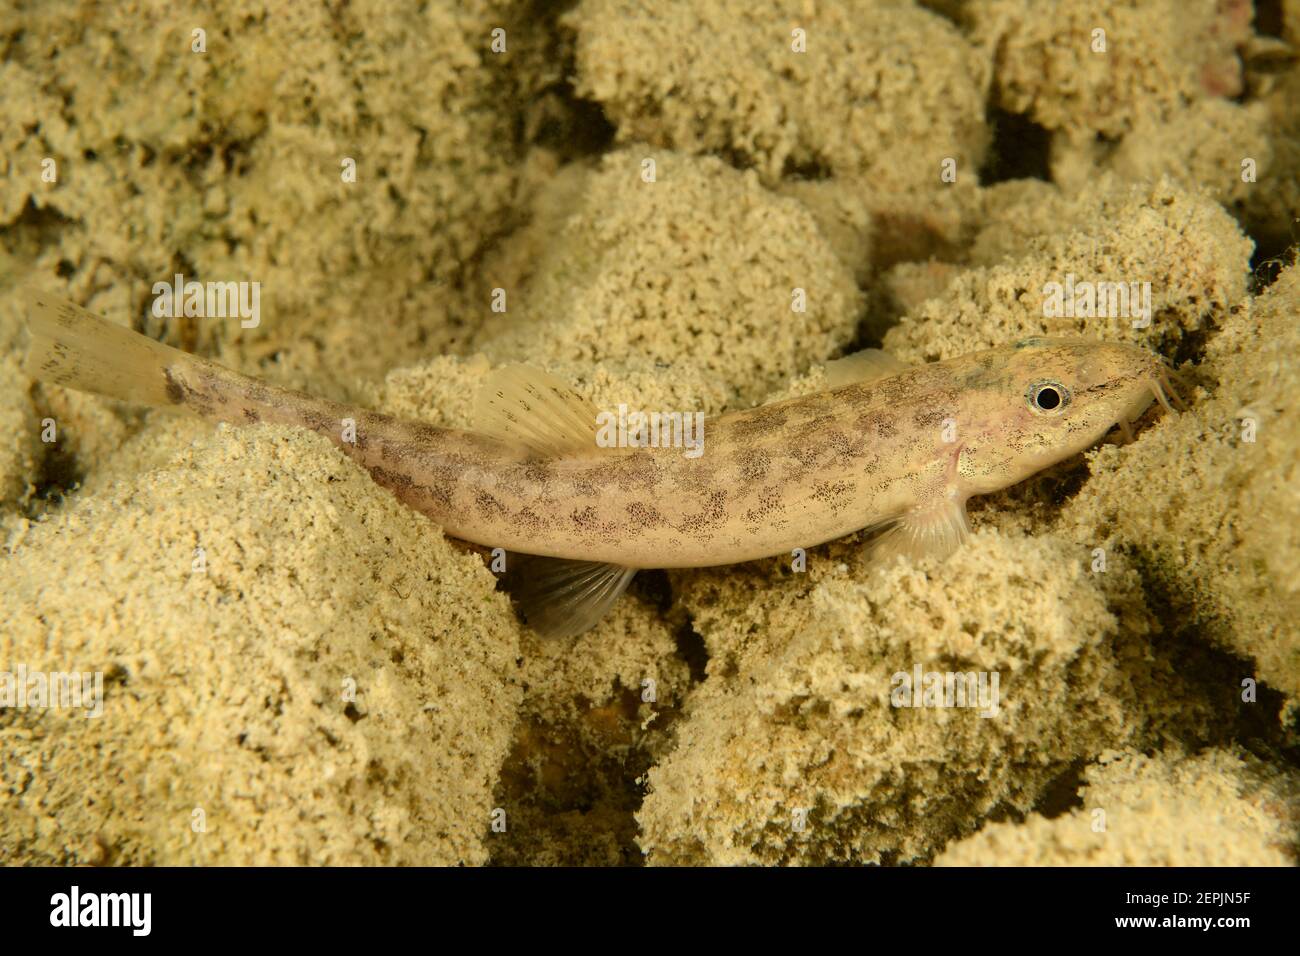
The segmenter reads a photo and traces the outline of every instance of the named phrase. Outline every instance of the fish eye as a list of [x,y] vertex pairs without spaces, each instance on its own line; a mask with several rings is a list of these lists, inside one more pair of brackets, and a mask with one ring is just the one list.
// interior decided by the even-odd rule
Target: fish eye
[[1070,400],[1070,393],[1061,383],[1053,381],[1042,381],[1031,384],[1027,391],[1026,398],[1032,410],[1041,414],[1055,414],[1061,412],[1068,404]]

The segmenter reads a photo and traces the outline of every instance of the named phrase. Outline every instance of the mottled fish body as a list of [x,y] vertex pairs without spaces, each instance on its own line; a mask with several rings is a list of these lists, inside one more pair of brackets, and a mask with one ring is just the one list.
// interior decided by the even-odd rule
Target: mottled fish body
[[678,447],[604,448],[598,442],[598,411],[561,382],[536,369],[516,365],[497,371],[478,397],[475,432],[408,421],[278,388],[147,338],[64,301],[36,292],[32,297],[30,370],[37,378],[130,401],[183,407],[213,420],[242,424],[275,423],[309,428],[329,438],[407,505],[427,515],[450,535],[479,545],[554,560],[534,562],[517,592],[530,623],[547,633],[575,633],[596,623],[638,569],[730,564],[807,548],[867,528],[879,531],[871,545],[878,554],[947,555],[968,533],[964,506],[969,497],[1005,488],[1096,443],[1116,424],[1126,428],[1156,398],[1164,402],[1164,367],[1158,356],[1135,346],[1082,340],[1036,339],[921,366],[909,366],[871,349],[829,364],[827,390],[708,419],[693,455]]

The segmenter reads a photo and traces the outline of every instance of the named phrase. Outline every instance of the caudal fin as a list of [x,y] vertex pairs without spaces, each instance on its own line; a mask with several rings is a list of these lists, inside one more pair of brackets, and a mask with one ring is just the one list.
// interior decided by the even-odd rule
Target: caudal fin
[[196,361],[193,356],[100,317],[68,300],[37,290],[28,292],[28,324],[31,334],[31,342],[26,362],[26,374],[44,381],[121,400],[153,405],[167,405],[175,400],[168,390],[168,369]]

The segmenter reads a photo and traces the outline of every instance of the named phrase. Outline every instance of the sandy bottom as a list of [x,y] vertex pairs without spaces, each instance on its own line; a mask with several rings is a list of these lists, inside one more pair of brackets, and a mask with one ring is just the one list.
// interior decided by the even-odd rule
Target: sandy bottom
[[[751,0],[649,6],[624,0],[547,4],[394,0],[268,13],[258,4],[42,2],[18,7],[0,62],[0,864],[1295,864],[1300,835],[1300,279],[1293,255],[1300,214],[1300,1],[1241,6],[1210,1],[847,0],[797,10]],[[642,573],[608,619],[576,640],[543,642],[520,623],[484,551],[460,544],[399,503],[322,437],[290,428],[217,425],[41,385],[25,376],[22,283],[29,279],[147,334],[279,384],[433,423],[469,428],[473,393],[494,368],[519,360],[546,368],[604,407],[735,409],[824,387],[824,363],[861,347],[883,347],[907,362],[933,361],[1035,335],[1084,335],[1146,345],[1175,364],[1185,411],[1147,415],[1131,443],[1112,442],[972,504],[973,541],[951,559],[870,567],[857,536],[811,550],[799,569],[786,557],[727,568]],[[258,319],[156,316],[154,283],[259,282]],[[1119,316],[1044,313],[1044,288],[1065,281],[1149,284],[1150,324]],[[898,673],[999,675],[997,713],[891,702]],[[34,691],[52,673],[87,674],[82,701],[54,707]]]

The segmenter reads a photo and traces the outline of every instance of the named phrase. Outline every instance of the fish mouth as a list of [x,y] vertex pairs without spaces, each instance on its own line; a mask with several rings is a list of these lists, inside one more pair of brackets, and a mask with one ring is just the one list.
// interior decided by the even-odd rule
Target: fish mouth
[[[1162,359],[1162,364],[1156,368],[1151,378],[1145,380],[1145,384],[1150,388],[1153,398],[1167,413],[1172,414],[1186,410],[1188,406],[1178,394],[1172,383],[1172,372]],[[1149,402],[1144,404],[1141,412],[1133,416],[1120,415],[1115,424],[1121,431],[1124,444],[1132,443],[1135,439],[1133,427],[1145,414],[1150,406]]]

